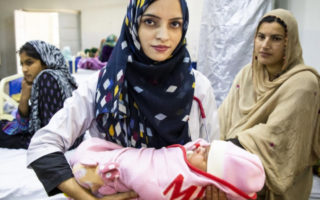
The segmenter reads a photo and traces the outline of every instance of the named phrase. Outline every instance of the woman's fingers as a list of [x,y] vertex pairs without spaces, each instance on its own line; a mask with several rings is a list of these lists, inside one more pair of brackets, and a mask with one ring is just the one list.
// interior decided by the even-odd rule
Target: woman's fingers
[[218,190],[219,196],[219,200],[227,200],[226,194],[221,190]]
[[[219,200],[219,191],[216,187],[212,186],[210,186],[211,188],[211,196],[210,200]],[[208,198],[207,200],[209,200]]]
[[133,191],[128,191],[130,192],[118,193],[113,195],[109,195],[99,199],[103,200],[127,200],[131,199],[136,198],[138,197],[137,193],[136,193]]
[[212,185],[206,187],[206,194],[205,199],[208,200],[227,200],[226,194],[221,190],[220,190],[216,187]]

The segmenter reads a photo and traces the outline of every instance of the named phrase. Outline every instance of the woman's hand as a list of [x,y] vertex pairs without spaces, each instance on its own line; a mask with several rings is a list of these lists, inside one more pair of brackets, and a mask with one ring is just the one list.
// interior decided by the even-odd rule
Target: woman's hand
[[32,83],[27,82],[24,78],[22,81],[21,97],[22,96],[28,99],[30,98],[31,94]]
[[28,117],[29,113],[29,107],[28,102],[30,98],[31,94],[32,82],[31,84],[29,83],[24,79],[22,81],[21,98],[20,96],[19,109],[20,115],[24,117]]
[[100,200],[129,200],[135,198],[139,197],[138,196],[134,191],[128,191],[130,192],[118,193],[113,195],[109,195],[99,199]]
[[76,178],[71,178],[62,182],[58,187],[61,191],[62,191],[69,197],[75,200],[127,200],[132,199],[138,197],[136,193],[132,191],[110,195],[105,196],[101,198],[94,197],[90,191],[79,185],[75,179]]
[[226,194],[225,193],[214,186],[212,185],[210,185],[206,187],[206,194],[204,200],[227,200]]

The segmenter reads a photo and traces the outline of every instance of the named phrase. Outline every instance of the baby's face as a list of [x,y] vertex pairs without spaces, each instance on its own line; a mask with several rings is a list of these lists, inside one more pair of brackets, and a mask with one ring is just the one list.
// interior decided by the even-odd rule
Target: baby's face
[[192,153],[188,153],[187,155],[187,159],[190,163],[190,164],[199,169],[203,171],[206,171],[207,169],[207,162],[208,154],[210,147],[211,146],[202,147],[200,146],[192,151]]

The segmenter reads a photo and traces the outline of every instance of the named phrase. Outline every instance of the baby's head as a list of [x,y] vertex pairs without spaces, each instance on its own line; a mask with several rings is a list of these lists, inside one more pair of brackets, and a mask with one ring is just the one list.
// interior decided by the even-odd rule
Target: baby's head
[[201,170],[206,172],[207,170],[207,161],[210,148],[210,146],[199,146],[195,148],[195,149],[187,151],[187,159],[191,165]]
[[208,146],[194,145],[191,151],[187,151],[187,159],[191,165],[214,176],[224,180],[241,190],[250,196],[257,192],[261,190],[264,185],[265,179],[265,175],[262,163],[259,158],[259,157],[237,146],[230,142],[215,140]]

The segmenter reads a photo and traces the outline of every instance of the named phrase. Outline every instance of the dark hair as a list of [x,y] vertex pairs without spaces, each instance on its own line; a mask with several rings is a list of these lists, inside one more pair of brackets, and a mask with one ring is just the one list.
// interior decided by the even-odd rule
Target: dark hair
[[265,22],[270,23],[274,22],[278,22],[281,26],[282,25],[285,30],[286,35],[287,33],[287,26],[284,21],[277,17],[276,16],[268,15],[261,19],[261,21],[259,22],[257,30],[258,30],[261,24]]
[[91,50],[91,51],[94,55],[98,50],[96,47],[92,47]]
[[86,54],[90,52],[90,49],[85,49],[84,52]]
[[85,49],[85,53],[87,54],[88,52],[89,56],[90,57],[94,57],[96,53],[98,50],[96,47],[92,47],[91,49]]
[[26,55],[35,59],[40,60],[41,64],[41,65],[46,66],[46,65],[43,61],[40,55],[36,50],[31,44],[27,42],[27,43],[24,44],[19,50],[19,52],[18,50],[19,55],[24,52],[25,54],[26,52]]

